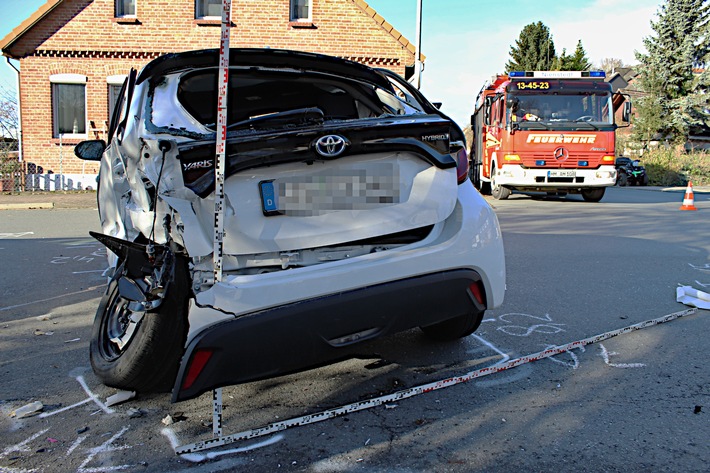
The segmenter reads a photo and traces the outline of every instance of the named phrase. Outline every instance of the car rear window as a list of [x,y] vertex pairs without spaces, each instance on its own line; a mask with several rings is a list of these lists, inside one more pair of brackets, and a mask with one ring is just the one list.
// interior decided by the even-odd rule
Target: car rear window
[[[345,79],[339,80],[329,77],[299,73],[252,71],[247,73],[238,70],[230,72],[228,98],[228,123],[240,122],[264,115],[299,109],[316,108],[321,109],[326,120],[340,119],[345,120],[380,116],[387,113],[394,114],[406,113],[406,105],[399,100],[390,92],[384,92],[396,103],[393,107],[389,99],[385,104],[381,99],[383,91],[376,91],[374,86]],[[182,76],[177,92],[178,101],[188,113],[203,125],[212,129],[216,127],[217,79],[217,69],[211,69],[191,72]]]

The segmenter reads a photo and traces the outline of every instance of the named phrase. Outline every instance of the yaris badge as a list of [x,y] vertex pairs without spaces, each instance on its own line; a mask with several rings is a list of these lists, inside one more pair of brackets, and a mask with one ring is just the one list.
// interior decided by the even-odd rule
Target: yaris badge
[[344,137],[337,135],[327,135],[318,139],[315,144],[315,149],[317,153],[324,157],[333,158],[338,156],[343,153],[348,145],[347,141]]

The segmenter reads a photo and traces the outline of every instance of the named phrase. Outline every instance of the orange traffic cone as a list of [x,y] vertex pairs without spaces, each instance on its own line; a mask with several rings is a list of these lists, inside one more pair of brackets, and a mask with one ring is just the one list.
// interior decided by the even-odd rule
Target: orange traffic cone
[[689,182],[688,186],[686,190],[682,206],[681,205],[680,210],[698,210],[694,205],[694,198],[692,186],[692,182]]

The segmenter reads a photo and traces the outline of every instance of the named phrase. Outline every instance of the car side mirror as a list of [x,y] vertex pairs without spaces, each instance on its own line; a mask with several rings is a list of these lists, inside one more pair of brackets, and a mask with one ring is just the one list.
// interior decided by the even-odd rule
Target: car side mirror
[[74,152],[77,157],[83,160],[92,161],[100,161],[107,146],[105,140],[86,140],[88,141],[83,141],[76,145]]
[[519,102],[517,97],[509,97],[506,101],[506,105],[511,111],[513,113],[517,112],[519,106]]

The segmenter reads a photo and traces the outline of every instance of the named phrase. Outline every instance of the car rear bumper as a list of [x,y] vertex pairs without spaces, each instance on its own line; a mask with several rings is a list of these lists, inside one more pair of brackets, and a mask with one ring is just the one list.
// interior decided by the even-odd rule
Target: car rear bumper
[[[353,354],[352,346],[356,343],[420,326],[424,326],[464,314],[484,311],[486,307],[475,299],[469,287],[482,279],[477,272],[470,269],[459,269],[410,278],[292,303],[245,315],[207,327],[193,338],[186,349],[172,393],[172,402],[188,400],[217,387],[241,383],[284,374],[342,359]],[[197,369],[195,360],[208,358],[201,371]]]

